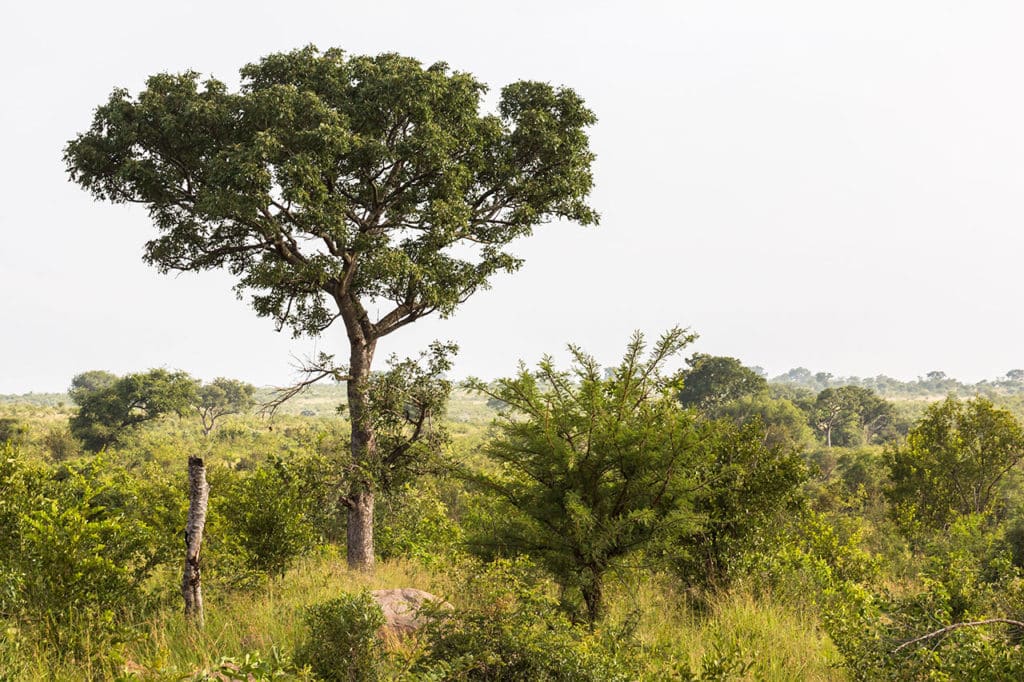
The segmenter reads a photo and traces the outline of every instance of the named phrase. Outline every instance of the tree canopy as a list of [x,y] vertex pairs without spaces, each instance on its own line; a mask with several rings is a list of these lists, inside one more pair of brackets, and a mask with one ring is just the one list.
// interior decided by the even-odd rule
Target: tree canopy
[[[163,271],[226,268],[239,277],[238,290],[252,292],[254,309],[299,333],[318,334],[339,316],[351,317],[352,333],[375,339],[432,311],[448,314],[497,272],[515,270],[522,262],[503,248],[513,239],[530,233],[535,225],[558,217],[594,224],[598,216],[584,203],[592,184],[586,128],[596,119],[572,90],[524,80],[503,88],[495,115],[479,113],[486,85],[439,62],[425,68],[416,60],[395,54],[349,57],[342,50],[308,48],[269,56],[241,69],[242,89],[232,93],[224,83],[192,72],[153,75],[137,98],[120,88],[96,111],[91,128],[67,144],[65,158],[70,176],[100,200],[145,204],[160,234],[146,245],[145,258]],[[376,321],[363,305],[370,300],[392,304]]]
[[[147,372],[131,374],[118,378],[103,372],[90,372],[76,376],[71,392],[80,409],[70,420],[71,431],[89,450],[98,451],[112,444],[126,429],[170,413],[185,414],[195,402],[195,382],[186,372],[153,369]],[[102,381],[83,380],[82,377],[98,377],[102,375]]]
[[835,445],[846,446],[891,440],[897,436],[898,421],[894,405],[880,397],[870,389],[858,386],[847,385],[834,388],[826,388],[819,393],[811,407],[811,424],[822,434],[828,447]]
[[725,404],[736,399],[766,391],[768,382],[753,370],[746,367],[736,358],[697,353],[687,359],[688,369],[683,374],[683,386],[679,393],[679,399],[683,405],[696,407],[709,414],[713,414]]
[[215,427],[218,420],[226,415],[242,413],[251,408],[254,403],[255,387],[242,381],[218,377],[212,381],[197,387],[195,408],[199,414],[204,433],[208,435]]
[[966,401],[950,397],[928,407],[923,418],[911,429],[904,446],[893,449],[887,457],[893,485],[889,493],[890,500],[903,512],[935,528],[943,528],[958,514],[984,513],[992,510],[998,498],[999,484],[1010,470],[1024,457],[1024,429],[1010,412],[981,397]]

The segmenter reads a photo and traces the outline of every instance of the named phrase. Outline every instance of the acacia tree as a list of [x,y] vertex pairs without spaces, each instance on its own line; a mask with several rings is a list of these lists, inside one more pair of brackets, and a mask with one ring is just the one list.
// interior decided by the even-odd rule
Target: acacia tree
[[[378,458],[376,435],[367,408],[372,363],[379,339],[433,312],[446,317],[497,273],[515,271],[522,262],[505,249],[511,241],[556,218],[596,224],[597,214],[585,203],[592,185],[592,155],[585,129],[597,120],[575,91],[523,80],[502,88],[496,114],[480,113],[485,84],[440,62],[425,68],[416,60],[394,54],[349,57],[337,48],[321,53],[313,46],[270,56],[241,69],[241,90],[232,93],[224,83],[192,73],[153,75],[137,98],[120,88],[96,111],[91,128],[68,143],[64,155],[71,178],[101,200],[145,204],[160,235],[146,244],[145,259],[164,272],[225,268],[238,277],[237,291],[251,293],[255,311],[298,334],[317,335],[340,318],[348,335],[348,364],[321,373],[347,379],[352,458],[371,472]],[[371,568],[375,481],[367,474],[353,478],[341,500],[348,509],[348,561],[354,567]]]
[[877,438],[884,441],[893,439],[897,434],[897,417],[894,405],[879,396],[872,389],[851,385],[827,388],[819,393],[811,409],[811,424],[822,434],[828,448],[834,444],[850,445],[860,439],[868,445]]
[[678,378],[661,375],[663,365],[696,337],[677,327],[662,336],[648,355],[641,334],[635,334],[620,365],[605,379],[598,362],[575,346],[569,347],[575,363],[570,371],[558,371],[546,357],[534,373],[522,368],[517,376],[490,385],[473,380],[469,386],[506,404],[496,423],[497,433],[483,451],[499,466],[494,472],[475,475],[476,482],[493,495],[499,509],[489,516],[487,529],[473,545],[498,552],[523,552],[541,560],[564,589],[579,589],[590,623],[600,619],[604,610],[604,582],[608,573],[625,557],[661,539],[693,531],[700,523],[694,510],[697,463],[703,455],[695,415],[678,404]]
[[212,381],[197,387],[195,407],[202,425],[204,436],[208,436],[215,427],[218,419],[227,415],[243,413],[254,405],[255,386],[242,381],[218,377]]
[[863,442],[869,444],[876,440],[883,441],[894,440],[898,435],[898,417],[895,405],[876,394],[872,389],[856,386],[847,386],[840,389],[846,391],[860,429]]
[[826,388],[819,393],[812,407],[811,416],[811,425],[824,436],[826,447],[832,448],[835,432],[845,426],[853,428],[852,422],[855,421],[855,399],[847,389],[852,388],[846,386],[837,388]]

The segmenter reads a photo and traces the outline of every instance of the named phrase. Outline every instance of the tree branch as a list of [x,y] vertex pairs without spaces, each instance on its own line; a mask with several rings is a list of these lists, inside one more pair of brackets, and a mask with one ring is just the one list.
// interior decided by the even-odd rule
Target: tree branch
[[260,406],[259,413],[272,418],[280,407],[288,400],[300,394],[314,384],[328,377],[337,382],[350,381],[352,377],[346,368],[334,366],[331,362],[332,356],[322,355],[316,364],[308,360],[297,369],[308,378],[287,387],[275,389],[272,398]]
[[955,623],[926,634],[907,641],[901,644],[894,649],[891,653],[896,653],[909,646],[918,642],[946,634],[959,628],[980,626],[999,623],[1011,625],[1019,628],[1024,629],[1024,622],[1010,619],[997,618],[983,620]]

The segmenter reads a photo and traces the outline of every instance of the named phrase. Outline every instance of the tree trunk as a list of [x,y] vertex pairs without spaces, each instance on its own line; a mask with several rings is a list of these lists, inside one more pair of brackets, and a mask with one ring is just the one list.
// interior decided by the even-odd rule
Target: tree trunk
[[181,589],[184,600],[185,616],[201,628],[203,626],[204,618],[201,586],[200,553],[208,505],[209,486],[206,480],[204,459],[198,457],[189,457],[188,462],[189,486],[189,508],[185,532],[185,540],[186,552]]
[[373,529],[374,507],[374,495],[372,491],[353,492],[349,497],[350,504],[347,516],[347,560],[349,568],[368,572],[374,569],[375,559]]
[[351,428],[351,455],[359,478],[351,482],[347,503],[347,561],[349,568],[368,572],[374,569],[375,559],[373,537],[374,502],[373,482],[367,474],[367,470],[372,471],[376,458],[376,440],[368,409],[368,395],[370,372],[375,343],[353,345],[351,354],[350,373],[347,390]]
[[588,621],[592,628],[604,615],[603,582],[603,575],[600,569],[589,568],[585,570],[584,584],[580,587],[587,610]]

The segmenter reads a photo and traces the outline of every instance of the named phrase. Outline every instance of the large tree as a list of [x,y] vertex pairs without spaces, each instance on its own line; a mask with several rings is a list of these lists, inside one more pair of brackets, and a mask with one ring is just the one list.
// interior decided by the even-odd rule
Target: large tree
[[879,396],[872,389],[851,385],[827,388],[820,392],[810,410],[811,425],[825,438],[827,448],[833,445],[850,446],[859,443],[870,444],[876,440],[884,442],[898,437],[898,418],[894,405]]
[[574,362],[570,371],[558,371],[547,357],[535,373],[522,368],[517,376],[489,384],[474,380],[470,385],[502,403],[494,435],[482,451],[497,465],[472,477],[490,494],[492,507],[471,545],[485,553],[522,553],[538,558],[570,596],[577,590],[593,623],[604,613],[604,586],[608,573],[639,554],[668,556],[689,583],[720,585],[729,578],[737,558],[757,542],[784,504],[792,501],[805,473],[800,455],[764,446],[760,426],[704,418],[679,403],[680,376],[663,374],[665,364],[696,337],[676,327],[663,335],[648,353],[643,336],[635,333],[620,364],[604,374],[594,359],[573,345],[570,349]]
[[[453,72],[442,62],[424,68],[417,60],[397,55],[357,56],[308,48],[272,55],[241,69],[241,89],[232,93],[224,83],[192,73],[154,75],[136,98],[119,89],[96,111],[91,128],[68,143],[65,156],[70,176],[100,200],[145,204],[160,234],[146,245],[145,259],[165,272],[225,268],[238,277],[237,290],[251,293],[254,310],[297,334],[318,335],[340,317],[348,336],[348,364],[322,373],[347,379],[352,457],[367,473],[377,468],[379,455],[367,393],[378,340],[428,314],[449,315],[496,273],[516,270],[522,263],[505,247],[542,223],[563,218],[590,225],[598,219],[586,201],[592,185],[591,154],[585,129],[597,120],[574,91],[538,82],[520,81],[502,88],[495,114],[481,113],[481,98],[487,87],[467,73]],[[354,567],[373,566],[372,523],[376,482],[367,474],[354,477],[341,500],[348,509],[348,561]]]

